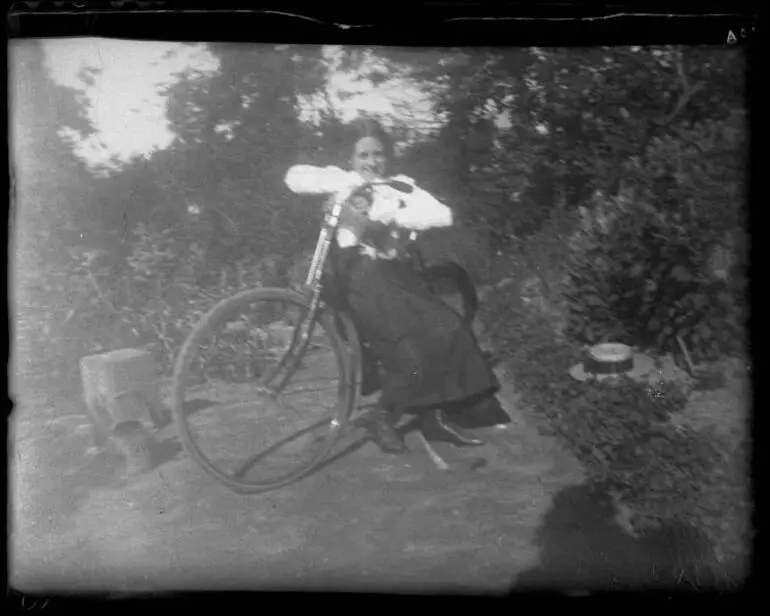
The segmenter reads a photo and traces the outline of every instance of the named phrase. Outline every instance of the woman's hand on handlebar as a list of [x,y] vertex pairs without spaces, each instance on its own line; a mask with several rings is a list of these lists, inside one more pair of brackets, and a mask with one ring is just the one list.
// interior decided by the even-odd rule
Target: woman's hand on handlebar
[[366,180],[358,174],[351,174],[349,182],[342,186],[338,193],[338,197],[346,201],[357,194],[362,194],[366,189],[380,185],[388,186],[401,192],[408,193],[412,192],[412,186],[405,182],[395,179],[386,178],[375,180]]
[[351,173],[346,177],[345,182],[340,185],[335,193],[335,199],[342,201],[348,201],[357,193],[359,193],[371,183],[357,173]]
[[351,174],[344,184],[341,184],[330,199],[326,202],[326,211],[329,211],[335,202],[343,204],[345,210],[364,215],[367,213],[370,203],[370,196],[366,194],[366,190],[374,184],[380,182],[374,182],[366,180],[357,174]]

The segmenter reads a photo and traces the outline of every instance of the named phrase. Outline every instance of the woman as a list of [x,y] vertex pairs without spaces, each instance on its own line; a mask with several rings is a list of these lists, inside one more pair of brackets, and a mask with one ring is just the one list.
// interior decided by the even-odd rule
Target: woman
[[[342,283],[337,288],[338,300],[344,303],[366,347],[367,363],[376,360],[382,365],[381,394],[371,418],[371,435],[383,451],[393,453],[406,452],[403,437],[394,427],[403,412],[418,412],[425,437],[447,441],[458,446],[484,444],[468,433],[459,423],[478,426],[508,423],[510,419],[494,397],[500,386],[477,343],[470,327],[458,314],[428,290],[424,281],[387,241],[393,227],[409,231],[452,226],[453,212],[405,176],[396,176],[403,189],[378,184],[372,188],[371,201],[345,207],[336,237],[335,268]],[[293,192],[307,194],[350,194],[366,183],[385,179],[388,165],[393,157],[392,142],[378,123],[365,119],[353,123],[351,171],[335,167],[293,166],[286,175],[286,184]]]

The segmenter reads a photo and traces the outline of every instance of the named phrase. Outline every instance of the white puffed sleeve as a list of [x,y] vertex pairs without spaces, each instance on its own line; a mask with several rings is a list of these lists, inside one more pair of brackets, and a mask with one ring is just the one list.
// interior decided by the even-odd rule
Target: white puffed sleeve
[[332,194],[346,191],[361,183],[361,178],[356,172],[346,171],[336,166],[319,167],[308,165],[295,165],[288,170],[285,179],[285,183],[292,192],[303,194]]
[[412,187],[412,192],[403,194],[401,199],[405,205],[394,214],[394,222],[401,227],[418,231],[432,228],[453,226],[453,214],[450,208],[439,201],[428,192],[418,187],[412,179],[405,176],[397,176],[392,179],[401,181],[408,184]]

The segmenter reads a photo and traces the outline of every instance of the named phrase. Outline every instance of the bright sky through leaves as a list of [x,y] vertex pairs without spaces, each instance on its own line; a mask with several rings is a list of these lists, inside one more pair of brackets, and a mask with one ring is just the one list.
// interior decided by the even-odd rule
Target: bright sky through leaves
[[[429,96],[422,92],[417,84],[403,77],[391,75],[376,87],[368,79],[361,79],[361,74],[369,70],[379,68],[383,72],[387,70],[381,63],[371,57],[365,60],[359,70],[354,72],[344,72],[339,70],[341,61],[341,48],[334,46],[327,46],[324,50],[324,55],[329,71],[327,86],[327,93],[332,106],[344,122],[350,121],[362,112],[374,114],[406,123],[418,128],[427,129],[435,127],[437,121],[433,111],[433,102]],[[315,109],[326,106],[324,93],[313,98],[302,101],[300,118],[304,121],[312,121],[316,119]]]
[[[88,116],[96,128],[96,134],[86,139],[71,129],[62,129],[60,133],[72,140],[76,154],[84,159],[94,169],[119,169],[121,164],[136,156],[149,154],[170,145],[174,137],[168,126],[165,114],[165,97],[158,92],[162,87],[174,82],[178,73],[190,70],[207,72],[217,70],[218,62],[203,45],[87,38],[44,40],[47,67],[56,83],[76,89],[82,95]],[[339,71],[339,48],[327,47],[324,52],[329,64],[328,99],[344,121],[349,121],[362,111],[384,115],[424,130],[436,125],[430,99],[414,83],[402,78],[389,79],[375,87],[367,79],[357,79],[358,75]],[[326,105],[326,97],[320,96],[312,100],[303,100],[300,120],[313,121],[313,107]],[[370,61],[364,68],[372,67]]]
[[173,43],[79,38],[47,40],[43,42],[47,66],[56,83],[76,89],[84,96],[87,107],[87,114],[97,130],[96,135],[83,139],[72,131],[63,131],[65,135],[73,139],[76,153],[94,167],[106,166],[114,168],[133,157],[167,147],[173,139],[173,134],[169,131],[165,115],[165,98],[157,91],[175,80],[174,74],[187,70],[211,71],[217,69],[218,61],[201,45],[196,46]]

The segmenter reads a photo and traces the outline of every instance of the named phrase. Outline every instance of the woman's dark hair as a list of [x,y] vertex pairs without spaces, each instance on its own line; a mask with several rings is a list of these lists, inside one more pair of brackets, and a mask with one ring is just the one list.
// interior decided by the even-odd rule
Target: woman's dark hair
[[356,144],[362,139],[368,137],[375,138],[383,147],[388,161],[392,161],[395,157],[394,145],[390,136],[383,127],[377,120],[367,117],[359,117],[346,126],[346,139],[350,156]]

